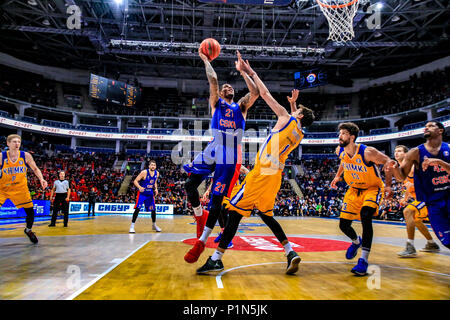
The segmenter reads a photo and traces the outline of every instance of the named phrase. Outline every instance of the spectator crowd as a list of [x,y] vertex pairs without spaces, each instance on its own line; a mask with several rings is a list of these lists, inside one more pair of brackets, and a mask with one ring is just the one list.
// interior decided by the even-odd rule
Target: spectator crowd
[[[57,179],[60,171],[65,171],[71,187],[70,201],[88,201],[88,193],[93,187],[97,195],[97,202],[135,203],[138,188],[134,186],[133,181],[142,169],[146,168],[150,159],[143,156],[124,156],[128,164],[124,172],[114,170],[114,162],[123,155],[58,151],[54,152],[49,150],[42,152],[42,146],[24,141],[25,149],[32,154],[44,177],[48,181],[49,187],[43,191],[37,178],[34,174],[29,174],[29,188],[33,199],[49,199],[53,182]],[[293,163],[291,167],[283,172],[282,184],[277,196],[273,215],[280,216],[309,217],[339,217],[339,213],[347,186],[344,181],[337,182],[337,189],[333,189],[329,186],[337,171],[340,161],[335,157],[323,159],[311,159]],[[160,174],[156,203],[173,204],[175,214],[193,215],[193,210],[185,194],[184,185],[187,175],[180,167],[172,162],[169,156],[151,157],[155,160]],[[377,219],[392,220],[401,220],[402,216],[400,200],[403,196],[403,185],[394,181],[392,187],[394,194],[393,199],[386,199],[382,202]],[[125,194],[119,195],[119,190],[126,174],[133,176]],[[295,176],[295,180],[300,188],[303,197],[296,194],[288,180],[288,176]],[[294,165],[301,168],[296,176],[291,174]],[[246,167],[251,171],[252,165],[246,162]],[[240,175],[240,181],[244,180],[244,174]],[[207,181],[205,188],[209,185],[210,181]]]

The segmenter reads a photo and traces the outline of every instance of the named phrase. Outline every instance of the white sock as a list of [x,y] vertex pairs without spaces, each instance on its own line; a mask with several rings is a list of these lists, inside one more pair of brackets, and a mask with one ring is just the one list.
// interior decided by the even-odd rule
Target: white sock
[[358,236],[356,240],[352,240],[352,241],[355,245],[359,245],[360,243],[359,238]]
[[368,257],[370,252],[371,251],[365,248],[364,249],[363,247],[362,252],[361,258],[365,260],[367,263],[368,261]]
[[433,239],[429,240],[427,240],[428,244],[434,244],[435,243]]
[[202,234],[200,238],[198,239],[201,241],[206,244],[207,240],[210,235],[212,231],[213,230],[205,226]]
[[215,251],[211,258],[214,261],[221,260],[222,257],[224,253],[217,250],[215,250]]
[[290,251],[294,251],[293,250],[291,246],[290,242],[286,243],[288,244],[283,245],[285,252],[286,256],[288,255]]
[[26,233],[27,232],[31,231],[31,229],[27,228],[25,228]]
[[135,223],[131,223],[131,228],[134,228]]
[[203,212],[202,207],[201,205],[197,206],[199,207],[193,208],[194,214],[196,216],[202,216]]
[[407,243],[410,243],[413,247],[414,245],[414,239],[409,239],[408,238]]

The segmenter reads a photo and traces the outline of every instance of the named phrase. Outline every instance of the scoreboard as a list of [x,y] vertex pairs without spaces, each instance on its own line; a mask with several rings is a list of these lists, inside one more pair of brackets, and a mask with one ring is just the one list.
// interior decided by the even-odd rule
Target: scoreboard
[[310,69],[312,70],[299,71],[294,74],[294,89],[303,89],[315,87],[325,85],[327,84],[327,73],[322,71],[319,69]]
[[142,89],[125,83],[120,81],[109,79],[93,74],[91,74],[90,79],[90,95],[92,98],[121,105],[131,107],[136,105],[140,103],[142,93]]

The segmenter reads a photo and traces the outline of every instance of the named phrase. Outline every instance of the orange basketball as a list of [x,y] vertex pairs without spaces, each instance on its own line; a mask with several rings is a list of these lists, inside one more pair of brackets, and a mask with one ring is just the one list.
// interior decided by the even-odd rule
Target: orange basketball
[[201,53],[205,54],[208,58],[211,61],[218,57],[220,53],[220,45],[218,41],[212,38],[208,38],[204,40],[203,40],[201,44],[200,45],[200,49]]

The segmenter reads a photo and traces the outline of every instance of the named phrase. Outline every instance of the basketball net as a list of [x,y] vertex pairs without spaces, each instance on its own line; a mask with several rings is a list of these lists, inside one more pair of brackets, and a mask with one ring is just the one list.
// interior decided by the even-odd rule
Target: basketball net
[[359,4],[359,0],[316,0],[328,21],[329,27],[329,35],[328,39],[337,42],[346,42],[354,38],[353,19],[356,13]]

